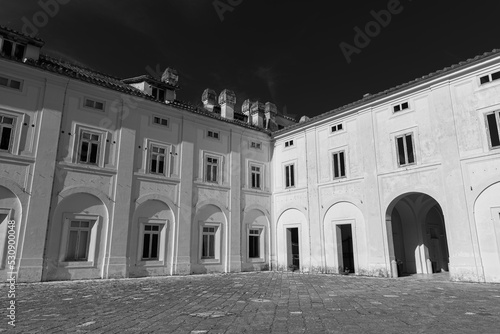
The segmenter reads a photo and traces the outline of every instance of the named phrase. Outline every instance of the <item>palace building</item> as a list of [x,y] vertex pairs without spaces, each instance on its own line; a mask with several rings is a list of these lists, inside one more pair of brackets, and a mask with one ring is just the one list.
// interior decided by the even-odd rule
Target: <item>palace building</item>
[[[160,79],[149,75],[120,79],[42,54],[43,41],[0,26],[0,270],[4,276],[15,269],[21,282],[81,279],[114,278],[272,270],[396,277],[407,274],[449,272],[451,280],[500,283],[500,51],[496,50],[430,74],[315,117],[297,122],[279,111],[272,102],[244,100],[241,110],[236,110],[236,95],[230,90],[200,92],[202,105],[194,106],[176,99],[182,80],[174,69],[167,68]],[[15,239],[15,256],[11,248]]]

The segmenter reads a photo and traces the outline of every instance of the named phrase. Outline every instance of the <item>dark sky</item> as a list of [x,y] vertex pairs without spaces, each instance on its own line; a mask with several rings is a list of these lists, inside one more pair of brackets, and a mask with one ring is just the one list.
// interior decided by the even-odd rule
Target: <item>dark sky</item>
[[[378,31],[373,30],[370,43],[351,56],[351,63],[347,62],[339,45],[343,42],[354,46],[355,27],[365,30],[366,24],[374,20],[371,12],[385,10],[394,0],[351,1],[193,0],[64,0],[55,14],[45,22],[39,20],[42,9],[37,0],[0,0],[0,24],[19,30],[38,16],[38,36],[46,41],[45,53],[80,63],[97,70],[121,78],[126,78],[147,73],[147,69],[173,67],[179,71],[181,89],[178,94],[179,99],[198,104],[204,89],[210,87],[218,93],[225,88],[235,90],[239,103],[248,98],[274,102],[281,111],[286,107],[287,114],[314,116],[359,99],[366,93],[376,93],[469,58],[500,47],[499,1],[451,1],[401,0],[397,14],[392,14],[390,23]],[[49,3],[57,0],[41,0]]]

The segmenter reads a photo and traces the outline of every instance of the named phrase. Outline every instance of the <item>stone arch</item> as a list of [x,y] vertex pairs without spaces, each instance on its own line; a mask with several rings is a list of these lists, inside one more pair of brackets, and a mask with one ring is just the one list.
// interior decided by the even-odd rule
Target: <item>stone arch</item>
[[142,196],[135,201],[135,209],[136,209],[143,203],[149,200],[156,200],[165,203],[172,211],[174,222],[178,221],[177,220],[177,212],[174,208],[178,207],[174,202],[167,197],[159,194],[148,194]]
[[309,225],[307,221],[306,215],[301,209],[295,208],[289,208],[282,211],[278,218],[276,232],[276,246],[277,266],[277,270],[291,270],[310,271],[311,258],[310,257],[310,248]]
[[5,270],[7,261],[8,251],[7,245],[9,239],[9,221],[13,221],[14,225],[10,224],[10,226],[14,226],[15,235],[13,233],[19,254],[22,246],[21,228],[25,225],[22,221],[23,217],[23,210],[21,202],[19,198],[14,191],[3,185],[0,185],[0,270]]
[[323,220],[323,240],[324,260],[326,272],[333,273],[341,273],[348,267],[349,273],[361,273],[366,274],[368,269],[368,262],[366,234],[365,221],[364,215],[358,206],[351,202],[347,201],[337,201],[326,210]]
[[304,206],[296,202],[291,202],[293,203],[289,203],[289,207],[285,208],[280,211],[279,212],[277,216],[278,218],[277,222],[279,222],[284,213],[290,210],[296,210],[300,212],[304,217],[307,217],[307,211]]
[[56,201],[55,205],[59,205],[64,199],[72,195],[77,194],[89,194],[94,196],[98,198],[107,208],[108,212],[112,212],[111,208],[112,202],[110,198],[100,190],[94,188],[81,186],[71,186],[61,191],[56,197]]
[[[143,196],[136,201],[135,209],[132,218],[132,222],[129,226],[128,255],[128,272],[130,277],[159,276],[172,274],[172,259],[175,247],[175,227],[176,217],[175,212],[172,208],[173,203],[163,196],[155,194]],[[152,228],[152,232],[147,230]]]
[[440,202],[430,195],[420,192],[408,192],[396,196],[388,205],[386,211],[386,221],[389,257],[391,264],[392,277],[396,277],[406,274],[430,274],[442,271],[448,271],[449,255],[444,215]]
[[253,205],[248,207],[244,211],[243,222],[241,228],[241,239],[240,250],[242,257],[242,271],[252,271],[265,270],[269,269],[271,254],[271,227],[269,217],[261,206]]
[[478,196],[474,202],[474,207],[473,211],[478,240],[481,261],[484,274],[484,280],[487,282],[500,282],[500,195],[500,182],[496,182],[485,188]]
[[228,212],[217,200],[207,200],[197,204],[196,209],[191,230],[191,267],[192,273],[200,273],[227,272],[229,267],[229,257],[228,253],[230,248],[229,242],[228,219]]
[[[109,222],[109,198],[96,189],[86,192],[78,191],[85,187],[74,187],[65,190],[58,195],[57,204],[51,215],[47,239],[45,255],[45,270],[43,274],[43,280],[89,279],[94,278],[102,278],[103,274],[104,256],[106,251]],[[87,238],[86,260],[78,260],[78,263],[68,258],[69,250],[74,244],[70,238],[70,226],[77,221],[88,221],[90,225],[88,231],[78,237]]]

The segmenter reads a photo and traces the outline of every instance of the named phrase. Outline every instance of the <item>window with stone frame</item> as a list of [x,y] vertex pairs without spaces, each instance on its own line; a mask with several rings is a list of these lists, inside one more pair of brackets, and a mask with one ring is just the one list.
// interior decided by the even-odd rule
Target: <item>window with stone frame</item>
[[0,114],[0,150],[10,152],[12,147],[14,137],[15,127],[15,117]]
[[489,147],[492,149],[500,148],[500,111],[494,111],[496,112],[492,112],[485,115],[489,142]]
[[145,224],[143,234],[142,255],[141,259],[145,261],[152,260],[159,260],[160,242],[161,230],[161,225],[157,224]]
[[396,148],[397,152],[398,164],[401,167],[410,165],[415,164],[416,160],[415,155],[415,149],[414,142],[413,133],[408,133],[403,135],[396,137]]
[[101,134],[85,130],[81,130],[80,139],[78,155],[78,162],[85,164],[98,165],[99,163],[101,144]]

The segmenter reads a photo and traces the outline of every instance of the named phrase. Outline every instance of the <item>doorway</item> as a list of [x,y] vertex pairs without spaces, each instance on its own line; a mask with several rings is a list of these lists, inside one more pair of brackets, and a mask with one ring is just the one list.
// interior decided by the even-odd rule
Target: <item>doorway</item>
[[289,270],[294,271],[300,269],[299,238],[299,228],[286,228],[287,240],[287,265]]
[[350,224],[344,224],[340,225],[337,225],[337,249],[339,268],[339,273],[355,273],[354,250],[353,244],[352,225]]

